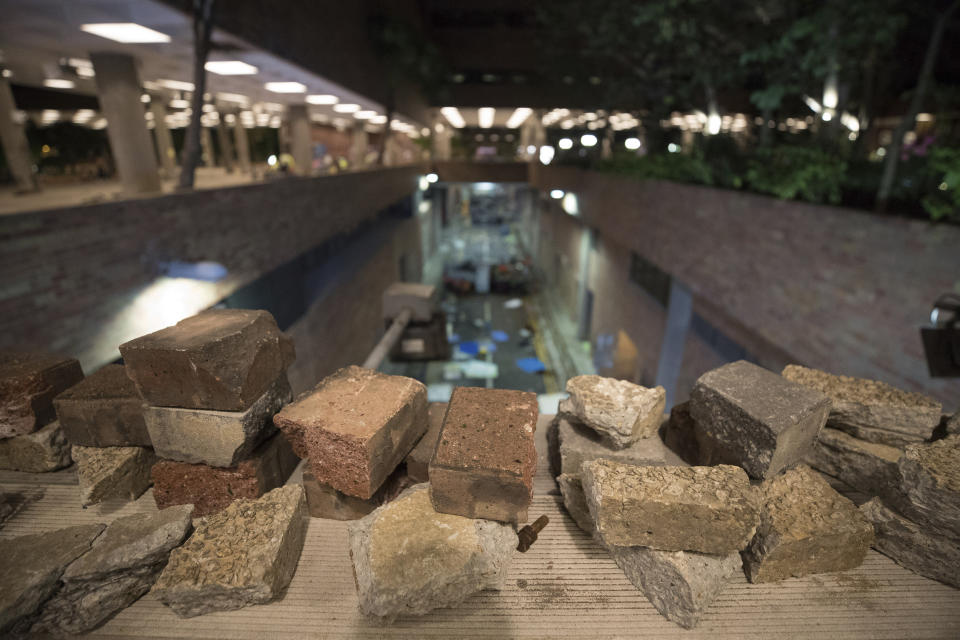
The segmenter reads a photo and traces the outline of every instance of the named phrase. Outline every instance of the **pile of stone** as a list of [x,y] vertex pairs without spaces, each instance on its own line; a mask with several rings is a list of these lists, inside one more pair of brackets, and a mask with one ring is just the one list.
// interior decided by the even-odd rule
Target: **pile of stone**
[[0,353],[0,469],[38,473],[53,471],[67,466],[71,463],[70,448],[56,415],[53,401],[56,396],[82,380],[83,373],[78,360],[53,354],[37,352],[24,353],[4,351]]
[[180,504],[194,504],[196,517],[217,512],[239,498],[255,498],[283,484],[299,462],[285,439],[276,431],[271,418],[292,396],[285,372],[295,358],[292,341],[280,331],[271,313],[261,310],[212,309],[183,320],[175,325],[120,345],[127,375],[146,404],[143,414],[146,436],[160,460],[152,465],[153,496],[159,509]]

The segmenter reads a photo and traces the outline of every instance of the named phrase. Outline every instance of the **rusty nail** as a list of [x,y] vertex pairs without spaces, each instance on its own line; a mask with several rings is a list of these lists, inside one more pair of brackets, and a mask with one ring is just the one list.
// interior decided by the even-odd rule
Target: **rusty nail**
[[548,524],[549,520],[546,515],[541,515],[537,520],[530,525],[524,526],[518,533],[519,543],[516,550],[522,553],[527,551],[533,543],[537,540],[539,532]]

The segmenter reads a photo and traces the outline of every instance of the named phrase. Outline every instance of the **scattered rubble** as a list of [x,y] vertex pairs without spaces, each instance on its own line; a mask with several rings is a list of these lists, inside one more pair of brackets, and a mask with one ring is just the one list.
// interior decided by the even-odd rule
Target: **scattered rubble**
[[84,376],[78,360],[48,353],[0,351],[0,439],[29,434],[55,420],[55,412],[52,401],[58,394],[81,381]]
[[416,445],[406,457],[406,469],[409,476],[415,483],[427,482],[429,478],[429,463],[435,450],[442,426],[448,403],[444,402],[433,402],[428,404],[428,428],[426,432]]
[[821,431],[817,441],[805,460],[811,467],[841,480],[855,489],[872,496],[890,496],[892,491],[896,491],[899,476],[897,464],[902,452],[897,448],[858,439],[841,430],[825,427]]
[[86,506],[114,498],[134,500],[144,493],[151,485],[150,472],[156,458],[151,450],[143,447],[93,447],[73,446],[71,455],[77,464],[77,473],[82,506]]
[[108,364],[57,396],[54,402],[58,419],[68,441],[73,445],[96,447],[119,446],[151,446],[151,439],[143,417],[144,403],[122,365]]
[[66,440],[58,421],[55,421],[38,430],[28,434],[0,439],[0,469],[38,473],[54,471],[72,464],[70,445]]
[[626,448],[639,439],[656,435],[665,409],[665,391],[663,387],[649,389],[627,381],[593,375],[580,375],[568,380],[566,386],[569,398],[560,402],[559,413],[568,415],[599,433],[616,449]]
[[929,443],[914,444],[907,447],[899,461],[901,503],[896,505],[902,513],[912,520],[960,541],[960,435],[952,435],[943,439]]

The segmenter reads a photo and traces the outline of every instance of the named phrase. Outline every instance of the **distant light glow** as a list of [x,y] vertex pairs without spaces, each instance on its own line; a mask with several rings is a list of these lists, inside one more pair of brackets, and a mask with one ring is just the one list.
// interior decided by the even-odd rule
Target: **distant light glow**
[[463,128],[466,123],[459,111],[456,107],[444,107],[440,109],[441,113],[454,128]]
[[641,142],[639,138],[634,137],[630,137],[625,140],[625,147],[629,150],[638,150],[641,146]]
[[712,111],[707,117],[707,130],[710,135],[715,135],[719,133],[721,129],[722,119],[718,112]]
[[282,81],[280,82],[267,82],[264,86],[266,90],[276,93],[291,94],[305,93],[307,89],[306,85],[298,82],[288,81]]
[[879,157],[884,157],[886,154],[886,149],[883,147],[881,147],[876,150],[876,155]]
[[478,116],[479,126],[482,128],[489,128],[493,126],[495,115],[495,109],[491,107],[482,107],[478,109]]
[[539,159],[541,163],[545,165],[549,165],[555,155],[555,149],[551,146],[545,145],[540,147],[539,154]]
[[354,113],[353,117],[359,120],[368,120],[373,118],[378,115],[376,111],[368,110],[362,110]]
[[678,152],[681,148],[675,143],[669,143],[668,146],[668,151],[672,153]]
[[190,107],[190,101],[183,99],[174,99],[169,101],[169,106],[176,109],[185,109]]
[[71,80],[56,78],[48,78],[43,81],[43,85],[50,88],[61,89],[71,89],[75,87],[75,83]]
[[268,165],[272,167],[276,165],[278,160],[276,155],[271,154],[267,159],[267,161]]
[[219,100],[237,103],[240,104],[248,104],[248,98],[242,94],[230,93],[225,93],[221,92],[216,94],[216,96]]
[[596,145],[598,141],[597,137],[593,134],[584,134],[580,139],[581,145],[585,147],[592,147]]
[[429,173],[431,174],[427,174],[426,178],[429,183],[434,183],[438,182],[439,178],[439,176],[435,173]]
[[[811,110],[815,113],[820,113],[823,109],[819,102],[807,95],[803,96],[804,101]],[[757,124],[763,124],[762,123]]]
[[579,207],[576,195],[572,193],[567,193],[563,196],[561,205],[564,211],[570,215],[575,216],[579,214]]
[[474,183],[473,188],[474,191],[480,193],[484,193],[493,191],[496,187],[496,184],[491,182],[477,182],[479,183]]
[[558,189],[554,189],[550,191],[550,198],[559,200],[563,198],[566,193],[562,190]]
[[421,191],[426,191],[429,187],[429,181],[426,176],[421,176],[418,181],[418,186]]
[[387,120],[387,116],[383,115],[379,115],[369,119],[369,123],[374,124],[385,124]]
[[312,94],[305,97],[307,103],[315,105],[332,105],[339,102],[339,98],[337,96],[329,94]]
[[361,108],[360,105],[352,103],[340,103],[333,106],[333,111],[340,113],[352,113],[360,111]]
[[573,140],[569,138],[561,138],[558,142],[558,147],[563,150],[567,150],[572,148],[573,144]]
[[145,104],[150,103],[151,99],[150,95],[145,93],[141,95],[140,100],[141,102]]
[[431,205],[429,201],[425,200],[419,203],[418,208],[419,212],[423,214],[429,213]]
[[204,69],[218,75],[253,75],[258,73],[258,68],[242,61],[235,60],[231,61],[206,61]]
[[125,43],[167,43],[171,41],[171,37],[165,34],[135,23],[92,23],[80,25],[80,29],[85,32],[118,42]]
[[533,155],[536,153],[537,149],[535,145],[528,145],[526,149],[527,154],[529,155]]
[[508,128],[518,128],[523,124],[532,113],[532,109],[523,107],[515,109],[515,110],[507,121],[506,126]]
[[170,89],[184,91],[188,91],[192,92],[195,88],[193,83],[168,79],[161,79],[156,82],[156,84]]
[[859,119],[855,116],[845,111],[840,116],[841,124],[854,133],[860,132],[860,126]]
[[832,120],[832,115],[830,111],[826,110],[822,112],[821,116],[824,121],[828,121]]

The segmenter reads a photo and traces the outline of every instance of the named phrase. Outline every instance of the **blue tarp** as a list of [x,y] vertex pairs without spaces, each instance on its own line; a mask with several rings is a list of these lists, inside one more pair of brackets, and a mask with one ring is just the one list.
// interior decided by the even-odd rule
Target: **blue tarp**
[[528,357],[524,358],[516,359],[516,365],[525,372],[530,373],[540,373],[544,372],[546,368],[544,363],[535,357]]
[[498,330],[491,331],[491,337],[494,341],[499,342],[506,342],[510,339],[506,332]]
[[478,354],[479,350],[479,344],[475,341],[464,341],[459,344],[460,351],[466,354],[474,356]]

